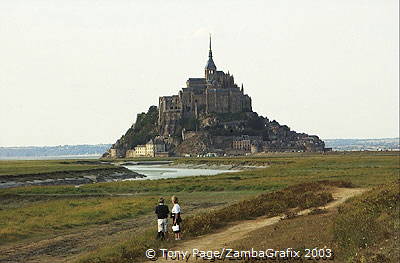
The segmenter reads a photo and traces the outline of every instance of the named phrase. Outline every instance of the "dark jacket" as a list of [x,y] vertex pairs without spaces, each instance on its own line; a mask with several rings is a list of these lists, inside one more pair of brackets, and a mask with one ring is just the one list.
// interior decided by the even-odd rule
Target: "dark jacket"
[[155,212],[157,215],[158,219],[163,219],[168,218],[169,210],[168,206],[167,206],[163,204],[160,204],[155,207]]

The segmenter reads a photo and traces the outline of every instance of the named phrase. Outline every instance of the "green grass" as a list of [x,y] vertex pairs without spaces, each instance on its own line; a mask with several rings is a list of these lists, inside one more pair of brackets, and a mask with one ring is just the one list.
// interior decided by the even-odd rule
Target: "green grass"
[[214,176],[205,176],[158,180],[103,183],[87,185],[77,188],[70,186],[25,187],[0,190],[0,195],[5,194],[69,194],[73,195],[115,193],[147,193],[168,192],[175,193],[201,191],[205,192],[218,191],[266,191],[277,190],[290,185],[319,180],[342,180],[349,181],[361,187],[367,187],[392,181],[399,177],[399,153],[388,154],[370,153],[354,153],[352,154],[334,154],[330,155],[310,154],[279,155],[270,157],[250,158],[228,158],[190,159],[175,160],[179,163],[191,163],[226,164],[231,163],[248,165],[253,164],[269,164],[268,168],[240,171],[236,173],[221,174]]
[[[254,165],[268,165],[267,168],[248,170],[213,176],[187,177],[174,179],[150,180],[89,184],[77,188],[73,186],[37,186],[0,189],[0,239],[4,243],[10,243],[36,237],[44,237],[64,231],[90,227],[120,220],[132,219],[145,215],[152,214],[152,208],[160,195],[167,197],[175,193],[180,197],[186,215],[188,207],[197,213],[212,207],[222,208],[237,201],[253,197],[257,194],[280,190],[291,185],[322,180],[335,181],[339,180],[348,181],[359,187],[369,187],[392,182],[399,178],[399,153],[370,153],[297,154],[271,154],[264,157],[171,159],[176,163],[205,164]],[[45,173],[55,171],[95,169],[105,167],[94,162],[81,164],[71,160],[66,161],[54,160],[50,161],[0,161],[0,176],[8,174]],[[137,244],[147,244],[152,230],[133,242]],[[113,249],[115,255],[128,253],[122,244],[120,249]],[[312,205],[313,195],[303,203]],[[133,196],[113,196],[127,193]],[[106,250],[105,254],[110,255],[110,250]],[[111,168],[115,166],[105,165]]]
[[98,164],[96,160],[87,160],[83,163],[79,163],[83,160],[17,160],[0,160],[0,177],[6,175],[11,175],[18,176],[16,175],[35,174],[42,174],[55,172],[78,171],[82,171],[96,169],[115,168],[115,166],[108,164]]
[[150,212],[156,202],[156,197],[112,197],[108,198],[63,199],[41,201],[29,203],[24,206],[8,209],[0,210],[0,244],[8,243],[43,234],[53,233],[54,231],[67,229],[96,224],[103,224],[122,219],[133,217]]

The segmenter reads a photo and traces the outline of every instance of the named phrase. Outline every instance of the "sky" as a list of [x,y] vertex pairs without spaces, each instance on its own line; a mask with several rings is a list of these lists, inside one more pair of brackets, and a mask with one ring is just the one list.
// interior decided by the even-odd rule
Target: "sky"
[[202,77],[208,54],[208,35],[212,34],[213,57],[218,69],[233,74],[238,85],[244,84],[245,93],[252,97],[253,110],[296,131],[317,135],[322,138],[383,138],[399,136],[399,0],[282,0],[238,1],[204,0],[200,1],[156,0],[121,0],[115,1],[79,0],[0,0],[0,146],[15,146],[114,143],[134,122],[137,114],[147,110],[150,105],[157,105],[159,96],[177,94],[189,77]]

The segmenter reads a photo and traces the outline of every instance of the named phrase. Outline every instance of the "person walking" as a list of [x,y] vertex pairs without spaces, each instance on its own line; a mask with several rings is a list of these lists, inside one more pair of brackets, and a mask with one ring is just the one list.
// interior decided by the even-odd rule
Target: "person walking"
[[161,197],[159,200],[159,204],[155,207],[155,212],[157,216],[158,229],[157,238],[163,240],[167,237],[167,232],[168,218],[169,210],[168,206],[164,204],[164,198]]
[[176,196],[172,196],[171,198],[173,205],[172,212],[171,210],[171,215],[173,222],[173,224],[172,229],[175,235],[175,240],[181,240],[181,221],[182,223],[181,214],[181,210],[178,199]]

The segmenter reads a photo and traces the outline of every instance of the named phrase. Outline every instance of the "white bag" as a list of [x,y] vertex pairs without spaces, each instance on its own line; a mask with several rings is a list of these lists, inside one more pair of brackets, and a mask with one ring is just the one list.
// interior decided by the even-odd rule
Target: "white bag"
[[173,231],[175,232],[180,230],[179,225],[173,225],[172,228]]

